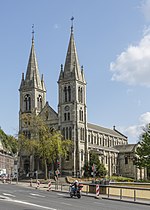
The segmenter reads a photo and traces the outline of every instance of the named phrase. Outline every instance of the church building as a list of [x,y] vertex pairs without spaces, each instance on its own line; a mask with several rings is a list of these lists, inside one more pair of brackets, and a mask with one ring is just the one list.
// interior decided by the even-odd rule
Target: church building
[[[96,151],[99,155],[100,162],[103,163],[107,170],[109,176],[122,173],[118,169],[118,157],[119,151],[116,146],[120,144],[124,146],[128,144],[128,140],[126,136],[119,132],[114,126],[112,129],[99,126],[99,125],[88,123],[88,114],[86,98],[86,81],[83,66],[80,66],[74,37],[73,23],[71,27],[69,44],[64,65],[61,65],[60,72],[58,76],[58,110],[54,110],[46,100],[46,89],[43,75],[40,76],[34,45],[34,31],[32,35],[32,42],[30,54],[27,68],[26,75],[22,74],[22,78],[19,90],[20,94],[19,126],[19,132],[23,132],[30,138],[30,131],[25,128],[21,118],[22,114],[27,113],[39,115],[47,122],[48,126],[61,131],[65,139],[71,139],[73,143],[73,152],[69,154],[67,159],[61,163],[61,172],[65,175],[76,175],[83,176],[83,167],[86,161],[89,161],[89,154],[91,150]],[[33,162],[32,157],[28,158],[23,154],[20,158],[20,171],[32,172],[38,169],[36,163],[32,164]]]

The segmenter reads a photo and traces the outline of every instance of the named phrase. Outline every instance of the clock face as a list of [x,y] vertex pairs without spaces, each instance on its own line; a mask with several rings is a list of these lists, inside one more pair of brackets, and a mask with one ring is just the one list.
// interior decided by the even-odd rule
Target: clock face
[[65,111],[69,111],[70,107],[68,105],[66,106],[65,107]]

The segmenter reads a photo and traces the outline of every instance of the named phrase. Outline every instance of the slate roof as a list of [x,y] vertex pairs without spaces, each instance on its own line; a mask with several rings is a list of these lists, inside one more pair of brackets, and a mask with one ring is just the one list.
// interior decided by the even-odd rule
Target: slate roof
[[119,150],[120,153],[127,153],[134,152],[135,148],[137,144],[129,144],[125,145],[117,145],[113,147],[116,148],[118,150]]
[[107,135],[113,136],[121,138],[126,138],[127,140],[127,137],[126,136],[122,134],[118,131],[115,129],[111,129],[99,126],[100,125],[90,124],[92,123],[87,123],[88,130],[93,130],[98,132],[103,133]]

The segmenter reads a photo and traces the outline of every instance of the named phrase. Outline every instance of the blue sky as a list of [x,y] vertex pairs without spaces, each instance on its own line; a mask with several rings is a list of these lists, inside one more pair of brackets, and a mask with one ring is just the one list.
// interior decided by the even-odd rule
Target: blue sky
[[150,87],[150,0],[63,0],[28,0],[24,1],[16,0],[0,0],[0,71],[1,77],[0,88],[1,92],[0,109],[0,126],[7,134],[16,135],[18,131],[19,93],[18,89],[20,85],[22,72],[26,72],[27,65],[31,46],[32,28],[32,24],[34,24],[35,36],[35,48],[37,56],[40,74],[44,74],[44,78],[47,90],[47,101],[57,112],[58,92],[57,82],[60,69],[60,65],[64,63],[70,35],[71,17],[74,16],[74,33],[76,45],[80,63],[84,68],[87,84],[87,98],[88,122],[94,123],[104,127],[111,128],[115,125],[117,129],[127,135],[130,143],[136,143],[144,125],[150,122],[150,101],[149,97]]

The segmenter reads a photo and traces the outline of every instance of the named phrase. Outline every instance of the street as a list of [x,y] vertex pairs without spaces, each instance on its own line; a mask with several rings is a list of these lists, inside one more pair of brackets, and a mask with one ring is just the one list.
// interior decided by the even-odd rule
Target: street
[[60,192],[49,191],[36,189],[24,187],[14,184],[0,184],[0,210],[34,210],[41,209],[56,210],[74,210],[78,209],[85,210],[83,209],[89,210],[93,209],[106,210],[149,210],[150,208],[148,205],[137,204],[125,202],[108,200],[104,199],[96,199],[93,197],[84,196],[83,195],[81,199],[75,198],[70,198],[69,194]]

